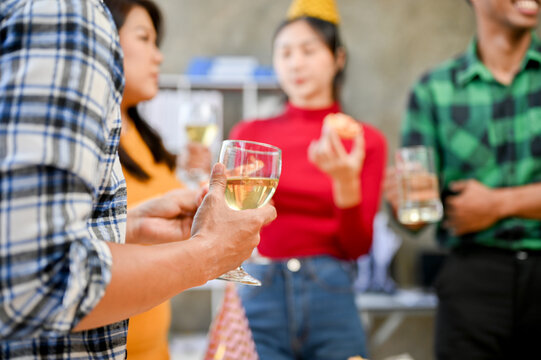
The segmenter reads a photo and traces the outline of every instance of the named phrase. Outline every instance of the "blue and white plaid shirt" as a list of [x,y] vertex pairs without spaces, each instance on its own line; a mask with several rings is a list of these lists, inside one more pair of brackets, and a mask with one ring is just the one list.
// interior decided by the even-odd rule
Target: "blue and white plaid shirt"
[[99,0],[0,0],[0,359],[124,359],[127,323],[123,322],[91,331],[70,334],[71,329],[100,302],[111,277],[112,256],[105,241],[122,243],[125,237],[126,203],[125,184],[117,155],[117,148],[120,132],[120,102],[124,83],[121,52],[117,33],[108,10]]

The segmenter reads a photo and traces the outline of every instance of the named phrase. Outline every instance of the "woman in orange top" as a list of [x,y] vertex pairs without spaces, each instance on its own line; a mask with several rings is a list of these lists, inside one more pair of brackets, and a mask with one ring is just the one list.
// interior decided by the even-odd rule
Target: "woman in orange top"
[[[155,4],[147,0],[105,0],[119,31],[120,42],[124,53],[124,68],[126,80],[125,89],[121,105],[122,117],[122,129],[120,140],[119,155],[123,168],[128,190],[128,207],[150,198],[182,186],[175,176],[176,157],[165,149],[160,138],[138,114],[136,106],[139,102],[153,98],[158,93],[158,77],[160,65],[163,59],[162,55],[158,48],[161,22],[160,12]],[[129,320],[127,348],[129,360],[158,360],[169,359],[167,340],[171,316],[170,303],[166,302]]]

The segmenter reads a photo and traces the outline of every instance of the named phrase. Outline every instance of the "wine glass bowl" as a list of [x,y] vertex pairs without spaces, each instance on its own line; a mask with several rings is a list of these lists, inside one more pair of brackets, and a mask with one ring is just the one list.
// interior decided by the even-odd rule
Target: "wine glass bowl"
[[202,102],[204,103],[195,103],[190,106],[190,112],[185,127],[187,137],[190,142],[194,142],[210,147],[214,141],[218,133],[217,115],[216,111],[211,104]]

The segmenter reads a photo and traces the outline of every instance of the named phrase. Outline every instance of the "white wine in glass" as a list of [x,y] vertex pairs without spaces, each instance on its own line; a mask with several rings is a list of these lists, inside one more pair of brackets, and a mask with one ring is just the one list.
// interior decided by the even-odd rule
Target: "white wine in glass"
[[[255,209],[263,206],[270,201],[278,185],[281,169],[281,150],[271,145],[249,141],[225,140],[222,145],[219,161],[225,165],[227,181],[225,193],[225,200],[229,207],[235,210]],[[219,277],[219,279],[238,282],[245,284],[260,286],[261,282],[250,275],[240,267]]]
[[179,177],[188,187],[199,188],[200,184],[208,181],[210,173],[211,152],[211,148],[219,133],[218,116],[217,110],[209,103],[195,101],[182,109],[179,116],[181,116],[187,141],[184,151],[180,154],[180,160]]
[[443,207],[439,195],[438,179],[434,167],[434,161],[432,148],[421,146],[399,148],[396,152],[395,159],[397,170],[397,176],[399,200],[399,205],[397,213],[399,222],[408,225],[436,222],[442,219],[443,211]]
[[229,207],[236,210],[255,209],[265,205],[272,197],[278,184],[278,179],[251,177],[244,178],[240,177],[232,177],[227,179],[227,183],[225,193],[225,198]]
[[186,124],[186,133],[189,141],[199,143],[207,147],[211,146],[218,133],[218,125],[211,123],[209,124]]

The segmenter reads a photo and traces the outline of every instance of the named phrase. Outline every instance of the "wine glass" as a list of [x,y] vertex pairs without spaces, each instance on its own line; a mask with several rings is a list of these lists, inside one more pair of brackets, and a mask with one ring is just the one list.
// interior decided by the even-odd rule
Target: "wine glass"
[[[274,146],[257,142],[234,140],[227,140],[222,143],[219,161],[225,165],[227,181],[225,192],[225,199],[228,206],[235,210],[242,210],[259,208],[267,204],[272,197],[278,184],[281,170],[281,150]],[[236,269],[228,272],[217,279],[239,282],[244,284],[260,286],[261,282],[247,273],[241,266]]]
[[443,209],[439,194],[438,178],[435,169],[433,152],[432,148],[423,146],[414,146],[412,147],[404,147],[397,150],[395,156],[397,170],[397,178],[399,186],[399,197],[398,218],[401,223],[410,225],[431,222],[436,222],[442,219]]
[[180,176],[182,180],[193,187],[197,187],[202,183],[208,180],[210,172],[211,156],[211,147],[219,132],[217,111],[212,104],[205,102],[192,102],[180,115],[185,118],[185,131],[188,142],[184,150],[181,154]]

